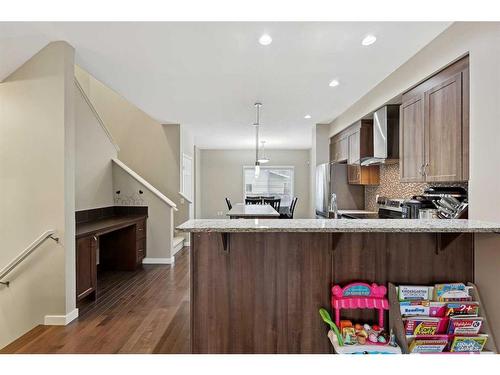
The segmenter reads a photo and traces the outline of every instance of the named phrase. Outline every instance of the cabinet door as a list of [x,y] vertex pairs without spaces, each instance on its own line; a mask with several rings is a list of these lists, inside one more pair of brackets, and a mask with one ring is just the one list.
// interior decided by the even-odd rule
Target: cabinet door
[[77,239],[76,246],[76,286],[77,300],[79,300],[94,292],[95,292],[97,282],[96,277],[96,260],[97,238],[93,236]]
[[424,97],[420,95],[402,103],[400,110],[400,180],[403,182],[420,182],[424,181],[423,169],[424,167]]
[[349,164],[347,167],[348,181],[349,184],[360,184],[361,175],[361,167],[358,165],[353,164]]
[[370,166],[361,166],[358,164],[354,164],[352,165],[348,165],[348,183],[356,185],[378,185],[380,182],[380,170],[378,165]]
[[331,139],[330,142],[330,162],[336,162],[336,158],[338,155],[337,149],[338,143],[333,141],[333,139]]
[[348,136],[348,164],[354,164],[359,163],[360,159],[360,144],[361,140],[360,137],[360,131],[358,131]]
[[349,147],[348,141],[348,137],[345,137],[339,141],[339,157],[338,161],[347,161],[348,157]]
[[445,81],[433,87],[424,93],[424,100],[425,116],[424,120],[425,136],[425,167],[424,171],[427,182],[442,181],[462,181],[462,73],[458,73]]

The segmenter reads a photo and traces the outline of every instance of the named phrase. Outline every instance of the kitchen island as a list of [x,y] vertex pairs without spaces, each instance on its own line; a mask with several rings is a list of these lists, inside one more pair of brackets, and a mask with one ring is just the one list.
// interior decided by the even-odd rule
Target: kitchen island
[[[237,220],[191,220],[178,227],[180,231],[191,232],[191,344],[193,353],[331,353],[331,347],[326,335],[328,329],[317,314],[320,307],[330,307],[330,289],[333,284],[346,284],[353,281],[402,284],[430,284],[453,281],[474,282],[474,236],[484,233],[500,233],[500,224],[468,220],[327,220],[307,219],[284,220],[270,219],[241,219]],[[351,310],[347,318],[369,320],[371,311]]]

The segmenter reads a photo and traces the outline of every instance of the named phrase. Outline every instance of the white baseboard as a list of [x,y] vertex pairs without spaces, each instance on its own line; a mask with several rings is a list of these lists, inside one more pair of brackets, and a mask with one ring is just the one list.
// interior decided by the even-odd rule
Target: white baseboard
[[65,315],[46,315],[44,318],[44,325],[57,325],[64,326],[68,324],[74,320],[78,317],[78,310],[76,307],[74,310],[69,313]]
[[171,258],[144,258],[142,261],[143,264],[174,264],[175,262],[175,258],[173,257],[169,257]]

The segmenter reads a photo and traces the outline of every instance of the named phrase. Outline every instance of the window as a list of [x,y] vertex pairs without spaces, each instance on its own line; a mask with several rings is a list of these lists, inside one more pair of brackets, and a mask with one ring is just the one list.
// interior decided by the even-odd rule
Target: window
[[260,173],[258,178],[255,178],[255,167],[251,166],[247,167],[243,167],[244,183],[244,198],[260,196],[267,197],[281,198],[281,206],[289,206],[294,195],[294,167],[260,167]]

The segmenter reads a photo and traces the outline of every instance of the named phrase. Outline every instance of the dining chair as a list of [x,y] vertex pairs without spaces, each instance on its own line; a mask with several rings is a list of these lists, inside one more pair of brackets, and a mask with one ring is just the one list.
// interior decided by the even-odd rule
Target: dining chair
[[289,218],[292,219],[293,219],[294,213],[295,208],[297,203],[298,198],[296,197],[294,197],[291,203],[290,208]]
[[229,199],[229,198],[226,197],[225,200],[229,210],[230,210],[232,209],[232,205]]
[[262,199],[259,197],[249,197],[245,198],[245,204],[249,205],[258,205],[262,204]]
[[279,213],[280,210],[281,198],[273,199],[275,198],[264,198],[263,202],[264,204],[268,204],[270,205]]
[[287,219],[293,219],[294,212],[295,208],[298,198],[296,197],[294,197],[291,202],[289,208],[289,212],[287,213],[280,214],[280,218]]

